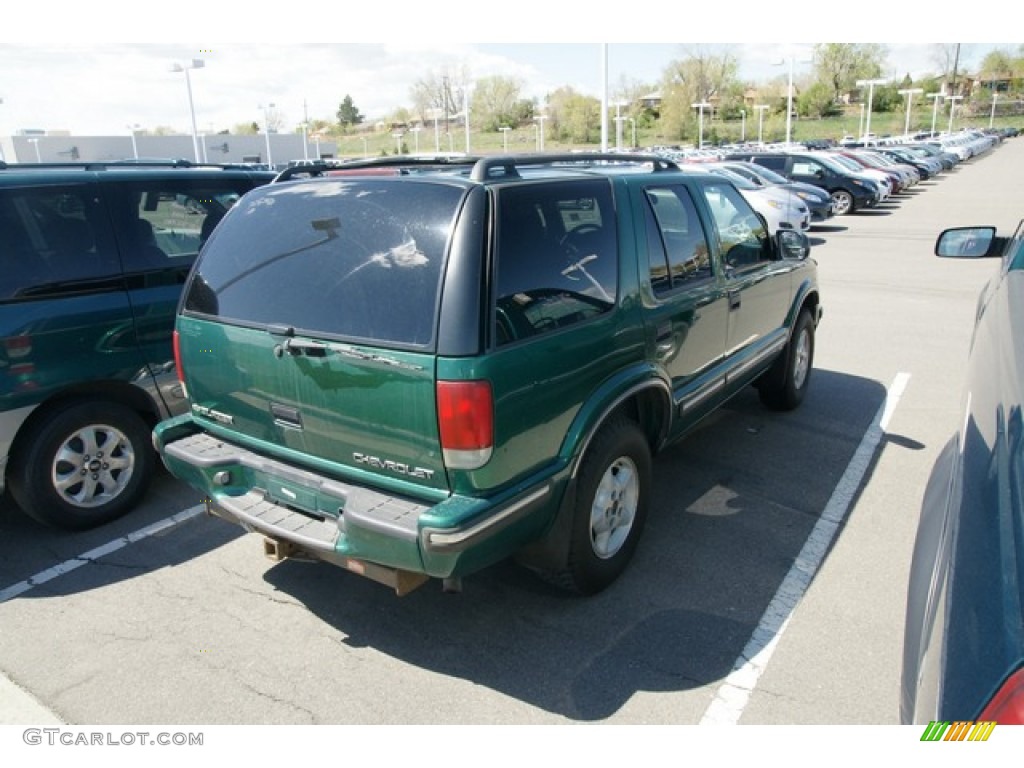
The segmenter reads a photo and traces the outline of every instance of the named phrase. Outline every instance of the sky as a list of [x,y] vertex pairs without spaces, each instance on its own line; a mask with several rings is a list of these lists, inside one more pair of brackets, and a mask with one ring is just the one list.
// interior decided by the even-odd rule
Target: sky
[[[698,47],[712,52],[726,48],[739,59],[741,79],[760,83],[787,75],[790,59],[797,78],[808,69],[814,42],[879,42],[888,46],[887,76],[920,75],[936,70],[933,43],[949,26],[892,37],[893,24],[877,25],[870,0],[858,3],[843,25],[781,23],[763,18],[766,3],[730,2],[731,20],[722,19],[719,10],[687,11],[688,3],[650,0],[637,12],[598,13],[593,5],[507,0],[496,3],[386,3],[357,12],[354,5],[303,4],[298,10],[299,21],[289,22],[284,4],[266,5],[225,0],[209,5],[155,5],[160,23],[138,16],[142,4],[93,0],[92,4],[55,0],[47,5],[47,30],[41,36],[38,14],[8,9],[0,45],[0,136],[26,129],[66,130],[76,135],[119,135],[163,126],[185,134],[191,132],[190,86],[198,133],[211,133],[254,121],[263,124],[264,110],[272,104],[288,131],[305,119],[332,119],[346,94],[365,117],[372,120],[411,105],[411,85],[433,73],[465,68],[473,79],[495,75],[519,79],[525,98],[539,98],[563,85],[600,98],[606,80],[611,91],[624,79],[655,84],[668,64]],[[1016,52],[1020,43],[962,43],[960,70],[976,65],[993,47]],[[173,64],[185,66],[200,58],[203,68],[172,72]],[[167,26],[179,33],[170,41],[156,33]],[[791,4],[791,19],[802,18],[800,2]],[[889,39],[870,36],[882,25],[888,30]],[[803,43],[767,42],[765,37],[807,41]],[[331,18],[316,22],[309,19],[325,12]],[[973,40],[987,39],[980,26]],[[973,30],[957,26],[968,40]],[[636,38],[622,33],[635,27]]]

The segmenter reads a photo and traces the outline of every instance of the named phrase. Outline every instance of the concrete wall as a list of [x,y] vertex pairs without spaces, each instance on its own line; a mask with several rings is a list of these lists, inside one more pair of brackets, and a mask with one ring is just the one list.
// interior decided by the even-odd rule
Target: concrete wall
[[[131,159],[136,157],[150,159],[186,159],[194,162],[196,158],[192,137],[187,135],[160,136],[136,135],[134,144],[131,136],[16,136],[0,137],[3,158],[7,163],[62,162],[92,162]],[[248,162],[268,163],[267,137],[263,135],[218,135],[199,135],[200,162],[221,163]],[[335,156],[336,143],[308,141],[304,152],[302,134],[270,134],[270,159],[276,165],[287,165],[288,161]]]

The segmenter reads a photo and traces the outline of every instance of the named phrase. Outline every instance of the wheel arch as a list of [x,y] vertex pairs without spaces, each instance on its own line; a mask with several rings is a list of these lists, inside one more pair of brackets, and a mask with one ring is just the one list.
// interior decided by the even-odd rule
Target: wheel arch
[[[9,456],[14,457],[18,455],[27,441],[31,440],[41,424],[48,420],[53,414],[70,406],[87,402],[111,402],[129,407],[137,412],[151,428],[163,417],[162,409],[147,392],[132,383],[120,380],[106,380],[81,383],[64,389],[38,404],[21,424],[11,444]],[[9,460],[8,467],[12,466]]]

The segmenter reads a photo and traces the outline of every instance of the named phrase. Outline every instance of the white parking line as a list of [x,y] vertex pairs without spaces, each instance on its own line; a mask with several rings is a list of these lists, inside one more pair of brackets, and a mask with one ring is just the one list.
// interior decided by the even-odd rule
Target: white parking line
[[126,546],[171,528],[200,514],[205,510],[205,505],[196,505],[120,538],[107,543],[38,573],[23,581],[10,586],[0,591],[0,604],[1,604],[38,586],[116,551]]
[[701,719],[700,725],[733,725],[737,724],[793,613],[809,586],[823,559],[859,488],[910,378],[909,373],[898,373],[888,390],[885,401],[879,409],[832,494],[821,516],[767,608],[746,646]]

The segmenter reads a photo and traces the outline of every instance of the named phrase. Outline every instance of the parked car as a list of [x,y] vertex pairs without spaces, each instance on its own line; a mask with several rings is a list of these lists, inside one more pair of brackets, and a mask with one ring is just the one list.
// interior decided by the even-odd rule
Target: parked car
[[739,161],[723,161],[722,166],[748,179],[759,186],[786,190],[796,195],[807,207],[810,213],[812,223],[826,221],[834,216],[832,199],[826,191],[817,186],[791,181],[764,166],[754,163]]
[[946,446],[935,465],[924,496],[909,579],[903,659],[900,715],[903,723],[927,723],[931,721],[993,721],[1003,724],[1024,724],[1024,496],[1020,493],[1024,485],[1024,222],[1011,238],[1000,238],[993,227],[958,228],[942,232],[936,244],[936,255],[951,258],[1001,257],[998,271],[979,297],[975,327],[968,358],[962,428]]
[[[651,494],[652,453],[687,432],[729,398],[753,383],[768,408],[798,407],[809,385],[821,301],[807,237],[796,230],[769,236],[765,222],[727,179],[706,173],[682,173],[675,164],[655,156],[595,153],[455,159],[441,163],[396,157],[366,163],[366,175],[302,177],[289,173],[244,197],[211,238],[185,288],[176,328],[177,369],[191,398],[190,412],[157,425],[153,438],[170,473],[200,490],[213,512],[265,536],[265,551],[276,559],[302,553],[388,584],[401,594],[435,577],[456,590],[462,577],[512,555],[568,590],[589,595],[610,585],[625,569],[641,535]],[[407,168],[400,176],[372,175],[381,166]]]
[[756,211],[763,216],[768,225],[769,232],[774,235],[783,230],[807,231],[810,226],[810,211],[800,197],[786,190],[757,185],[745,177],[730,170],[721,163],[713,162],[705,162],[689,166],[682,166],[687,170],[692,169],[721,176],[728,179],[741,193]]
[[186,409],[185,399],[173,371],[171,340],[176,306],[188,271],[205,239],[240,196],[274,175],[171,162],[0,165],[0,444],[0,488],[7,487],[19,507],[39,521],[68,529],[90,528],[124,514],[143,496],[155,461],[148,432],[158,420]]
[[726,159],[754,162],[770,169],[791,180],[814,185],[827,191],[832,199],[836,215],[844,215],[877,205],[881,198],[879,186],[872,180],[861,177],[811,152],[775,152],[753,153],[744,152],[731,155]]

